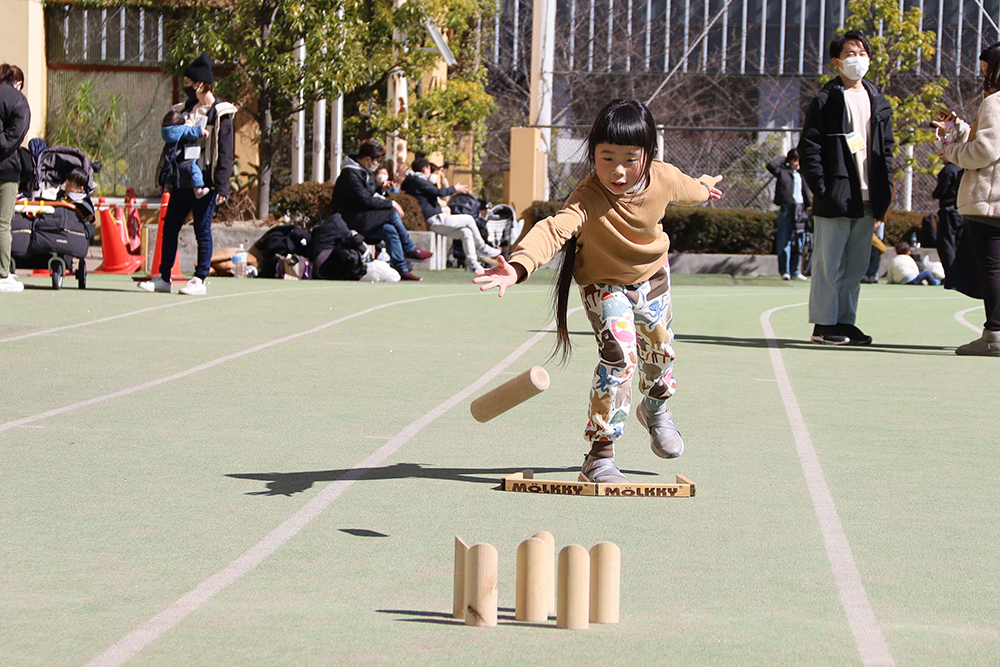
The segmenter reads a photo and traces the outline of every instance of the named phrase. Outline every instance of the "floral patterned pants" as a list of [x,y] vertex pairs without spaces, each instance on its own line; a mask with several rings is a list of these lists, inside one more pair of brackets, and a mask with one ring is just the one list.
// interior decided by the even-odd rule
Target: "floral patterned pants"
[[638,368],[640,393],[652,401],[660,403],[674,394],[676,387],[672,372],[672,365],[675,355],[672,343],[674,336],[670,327],[672,318],[669,268],[666,264],[647,281],[632,285],[591,284],[580,287],[582,298],[597,340],[600,359],[596,368],[590,396],[589,419],[584,436],[591,444],[591,457],[607,458],[614,456],[614,444],[623,434],[631,403],[632,378]]

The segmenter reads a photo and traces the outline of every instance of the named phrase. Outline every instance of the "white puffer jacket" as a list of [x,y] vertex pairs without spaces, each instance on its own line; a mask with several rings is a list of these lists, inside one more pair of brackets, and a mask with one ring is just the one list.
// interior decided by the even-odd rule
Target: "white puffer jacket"
[[944,152],[946,158],[966,170],[961,180],[957,200],[958,211],[965,215],[1000,217],[1000,94],[995,93],[986,97],[981,104],[977,116],[975,135],[969,140],[971,127],[962,121],[958,124],[956,142],[945,147]]

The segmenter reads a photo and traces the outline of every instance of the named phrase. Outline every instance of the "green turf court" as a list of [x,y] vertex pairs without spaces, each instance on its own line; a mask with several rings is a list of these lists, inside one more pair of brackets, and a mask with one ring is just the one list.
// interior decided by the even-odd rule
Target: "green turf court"
[[[8,665],[832,665],[1000,665],[998,388],[1000,359],[955,357],[953,348],[972,339],[983,318],[981,303],[938,288],[864,285],[858,323],[876,339],[871,348],[831,348],[808,344],[807,285],[720,276],[675,276],[674,296],[678,392],[670,402],[688,447],[680,460],[658,460],[634,418],[618,448],[617,461],[634,482],[672,482],[678,472],[697,482],[694,499],[628,499],[545,496],[495,491],[501,476],[531,467],[539,477],[573,480],[587,447],[581,437],[596,347],[581,311],[569,317],[577,350],[565,369],[549,363],[551,389],[485,425],[470,418],[470,400],[534,364],[545,364],[551,345],[548,271],[505,296],[481,295],[465,273],[447,270],[414,285],[211,279],[208,298],[143,293],[125,276],[90,276],[87,290],[52,291],[45,278],[25,278],[26,291],[0,300],[0,364],[6,387],[0,409],[0,450],[3,460],[0,647]],[[558,546],[614,541],[622,550],[621,624],[571,631],[513,621],[516,547],[540,529],[552,532]],[[451,618],[453,537],[494,544],[500,555],[500,624],[492,629],[470,628]]]

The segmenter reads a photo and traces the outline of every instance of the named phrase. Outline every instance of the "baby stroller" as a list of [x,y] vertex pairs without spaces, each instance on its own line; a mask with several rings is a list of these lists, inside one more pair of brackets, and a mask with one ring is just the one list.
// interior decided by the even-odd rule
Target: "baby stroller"
[[[81,290],[86,288],[86,256],[95,233],[95,224],[83,221],[77,211],[78,206],[93,213],[93,207],[88,194],[94,190],[93,175],[100,165],[92,164],[83,152],[72,148],[57,146],[43,150],[39,155],[35,169],[35,177],[38,189],[32,199],[19,201],[15,207],[15,214],[12,220],[12,268],[49,269],[51,276],[53,289],[61,289],[64,275],[73,273]],[[76,168],[82,169],[88,176],[87,196],[83,201],[71,203],[56,200],[56,194],[69,172]],[[78,260],[74,270],[74,259]]]
[[516,220],[515,210],[511,206],[504,204],[489,207],[485,221],[486,233],[483,239],[491,245],[504,249],[504,257],[509,256],[509,248],[518,238],[523,227],[523,220]]

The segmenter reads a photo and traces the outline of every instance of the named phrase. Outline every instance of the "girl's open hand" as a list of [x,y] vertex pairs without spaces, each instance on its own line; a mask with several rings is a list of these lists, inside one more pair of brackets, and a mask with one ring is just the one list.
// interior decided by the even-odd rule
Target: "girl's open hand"
[[495,287],[498,287],[498,296],[502,297],[508,287],[514,285],[517,281],[517,273],[514,267],[505,261],[502,255],[497,257],[497,263],[496,267],[484,270],[480,269],[475,270],[476,276],[473,280],[474,283],[479,284],[481,291],[487,291]]
[[712,176],[706,174],[701,177],[703,179],[708,179],[713,181],[709,188],[709,201],[721,199],[723,192],[714,186],[722,181],[724,177],[722,175]]

